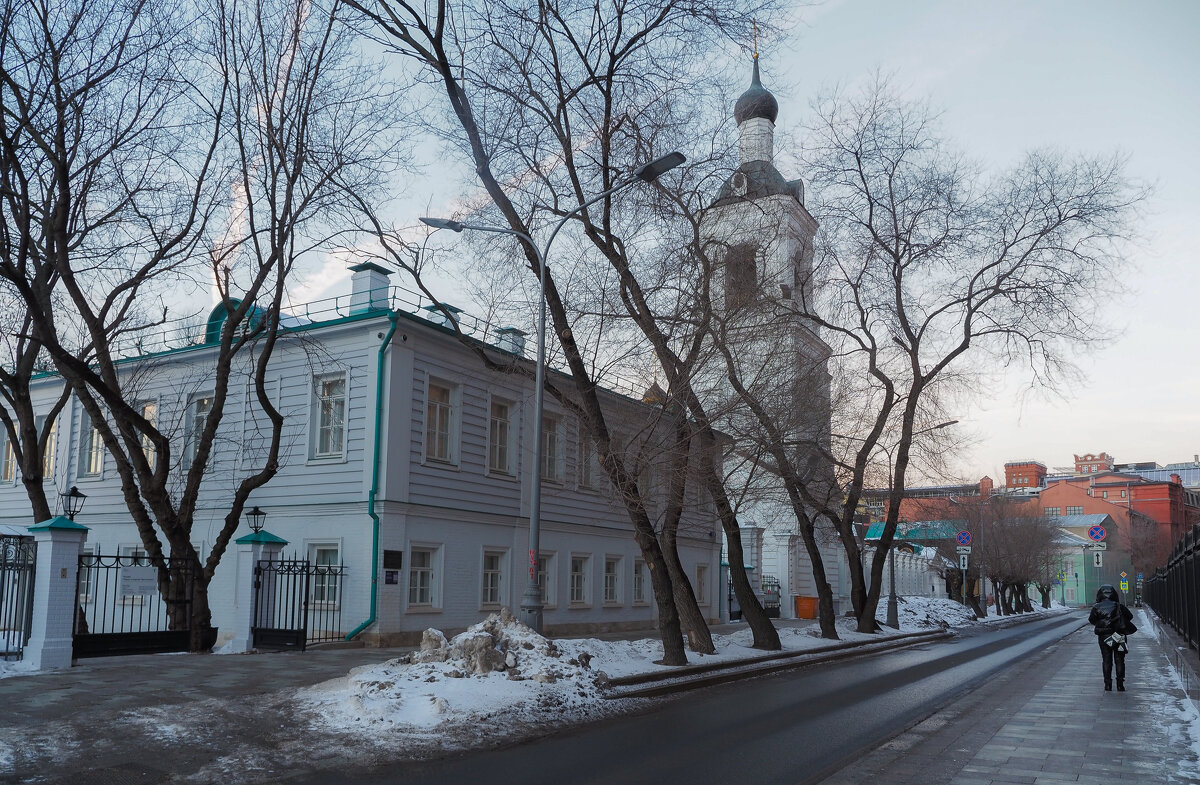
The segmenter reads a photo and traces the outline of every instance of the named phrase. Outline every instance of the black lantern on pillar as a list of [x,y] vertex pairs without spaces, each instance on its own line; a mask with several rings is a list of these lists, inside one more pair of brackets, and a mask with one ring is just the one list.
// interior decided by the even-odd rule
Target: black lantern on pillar
[[60,495],[63,501],[64,509],[69,520],[74,521],[75,516],[80,512],[87,497],[84,493],[80,492],[77,487],[72,486],[68,492]]
[[246,513],[247,520],[252,531],[257,534],[264,528],[265,520],[267,513],[255,505],[251,510]]

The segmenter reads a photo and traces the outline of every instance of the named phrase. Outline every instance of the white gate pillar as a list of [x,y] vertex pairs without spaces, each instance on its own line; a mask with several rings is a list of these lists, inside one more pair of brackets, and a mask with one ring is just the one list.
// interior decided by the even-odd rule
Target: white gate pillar
[[75,610],[78,603],[77,590],[77,577],[79,558],[89,529],[61,515],[27,528],[37,542],[37,549],[34,585],[34,604],[30,637],[23,654],[23,660],[30,663],[36,671],[71,667]]
[[[237,539],[235,543],[238,547],[237,553],[235,603],[236,617],[234,637],[225,650],[240,653],[253,651],[253,628],[255,624],[255,603],[256,585],[259,579],[256,570],[260,560],[277,560],[283,547],[287,545],[287,541],[264,530]],[[259,615],[269,614],[273,605],[273,596],[268,596]],[[273,593],[273,585],[267,588]]]

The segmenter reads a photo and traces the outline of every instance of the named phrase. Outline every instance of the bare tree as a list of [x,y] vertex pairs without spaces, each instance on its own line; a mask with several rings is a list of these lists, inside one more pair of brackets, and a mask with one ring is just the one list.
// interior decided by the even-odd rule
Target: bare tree
[[[10,196],[11,210],[25,219],[13,235],[33,252],[5,264],[0,273],[21,295],[32,329],[114,460],[125,502],[168,600],[191,596],[191,649],[200,652],[212,645],[207,587],[240,520],[247,496],[277,473],[283,417],[268,398],[263,378],[279,338],[281,307],[287,283],[296,264],[357,224],[359,200],[368,199],[395,162],[384,104],[387,87],[372,88],[338,13],[341,6],[285,0],[211,2],[196,17],[152,3],[107,5],[79,0],[67,4],[21,6],[10,29],[26,62],[6,73],[5,117],[12,146],[10,183],[38,184]],[[187,466],[173,459],[171,432],[137,397],[149,366],[131,358],[130,332],[163,323],[166,311],[148,321],[142,302],[169,286],[213,281],[225,316],[209,336],[212,393],[189,438]],[[242,375],[248,378],[271,434],[264,462],[235,482],[230,508],[208,554],[198,554],[190,539],[194,516],[231,389]],[[68,341],[67,319],[79,319],[81,341]],[[214,214],[233,216],[218,228]],[[88,359],[72,347],[88,347]]]
[[[1118,266],[1134,209],[1144,194],[1126,182],[1121,158],[1070,157],[1049,151],[1032,152],[1009,170],[989,174],[954,151],[940,134],[929,108],[898,100],[886,80],[878,79],[856,96],[833,94],[818,105],[815,121],[807,132],[804,160],[814,198],[810,209],[821,225],[811,281],[799,282],[797,315],[830,344],[838,374],[852,374],[865,385],[859,431],[833,437],[834,452],[846,454],[851,470],[842,503],[825,513],[836,520],[851,572],[852,598],[860,632],[873,629],[887,552],[895,535],[915,438],[938,422],[937,393],[978,369],[1021,367],[1036,384],[1053,386],[1070,367],[1071,354],[1104,334],[1098,306],[1108,280]],[[889,456],[890,494],[882,539],[871,563],[869,585],[861,569],[852,519],[864,489],[867,470],[887,434],[895,435]]]
[[[618,185],[632,162],[654,157],[631,129],[656,126],[664,110],[696,82],[687,64],[734,28],[748,28],[750,7],[735,3],[694,3],[654,2],[608,5],[496,3],[463,5],[347,0],[373,23],[385,41],[416,62],[438,86],[453,115],[446,134],[468,157],[494,206],[489,212],[505,227],[529,237],[568,214],[585,201]],[[584,342],[598,321],[578,320],[558,268],[546,270],[546,301],[563,362],[570,370],[580,419],[598,447],[601,465],[624,502],[650,570],[667,663],[687,662],[681,645],[677,601],[694,604],[695,600],[676,592],[636,474],[613,446],[613,434],[597,398],[594,359],[604,365],[610,354],[596,352]],[[646,220],[628,224],[614,199],[607,198],[577,213],[589,250],[617,272],[620,296],[639,297],[635,279],[627,273],[635,252],[629,242]],[[758,644],[778,648],[778,639],[765,615],[750,616]],[[522,246],[530,274],[542,273],[535,248]],[[716,452],[715,438],[702,434],[697,447],[702,457]],[[733,561],[741,557],[737,529],[726,526]],[[678,400],[676,383],[668,377],[667,397]],[[746,607],[758,606],[746,585]],[[661,344],[651,342],[661,360]]]

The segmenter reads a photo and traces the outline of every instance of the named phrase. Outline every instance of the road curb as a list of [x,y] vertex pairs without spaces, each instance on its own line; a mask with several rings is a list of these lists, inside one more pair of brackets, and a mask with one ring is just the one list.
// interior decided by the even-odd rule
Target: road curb
[[729,682],[782,670],[896,649],[951,637],[953,633],[946,630],[936,630],[900,635],[877,641],[845,642],[820,649],[774,653],[746,660],[690,666],[675,670],[614,678],[608,681],[605,697],[611,699],[660,696]]

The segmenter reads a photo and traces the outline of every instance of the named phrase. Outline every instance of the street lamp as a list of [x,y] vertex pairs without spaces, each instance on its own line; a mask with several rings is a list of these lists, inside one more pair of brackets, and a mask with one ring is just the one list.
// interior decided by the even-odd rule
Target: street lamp
[[543,602],[538,576],[538,559],[540,551],[540,525],[544,389],[546,342],[545,336],[546,318],[545,286],[546,280],[546,260],[553,240],[566,223],[584,209],[618,191],[639,182],[650,183],[666,172],[682,164],[686,159],[682,153],[673,152],[638,167],[627,177],[605,191],[583,202],[566,214],[554,225],[541,252],[529,234],[509,228],[470,224],[452,220],[421,216],[420,221],[432,227],[459,232],[469,230],[512,235],[523,240],[536,256],[539,269],[539,312],[537,328],[538,349],[535,370],[535,394],[533,464],[531,483],[529,549],[529,581],[520,606],[523,622],[540,634],[543,628]]
[[246,518],[249,526],[253,533],[257,534],[263,530],[267,513],[255,505],[251,510],[246,513]]
[[75,516],[80,512],[87,497],[84,493],[80,492],[76,486],[72,486],[68,492],[60,495],[63,501],[64,509],[69,520],[74,521]]

